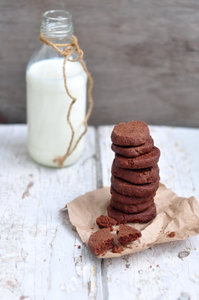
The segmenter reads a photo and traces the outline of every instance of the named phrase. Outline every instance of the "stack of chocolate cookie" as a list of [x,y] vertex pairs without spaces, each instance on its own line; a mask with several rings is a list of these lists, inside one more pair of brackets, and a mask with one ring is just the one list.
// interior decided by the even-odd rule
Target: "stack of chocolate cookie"
[[127,123],[120,123],[114,127],[111,137],[112,141],[112,149],[115,153],[115,158],[112,165],[111,192],[111,201],[108,210],[108,215],[118,221],[118,223],[125,223],[129,222],[136,223],[143,223],[152,220],[156,215],[156,209],[154,201],[154,197],[159,185],[159,169],[157,164],[159,159],[160,153],[159,149],[155,146],[146,123],[141,121],[131,121]]

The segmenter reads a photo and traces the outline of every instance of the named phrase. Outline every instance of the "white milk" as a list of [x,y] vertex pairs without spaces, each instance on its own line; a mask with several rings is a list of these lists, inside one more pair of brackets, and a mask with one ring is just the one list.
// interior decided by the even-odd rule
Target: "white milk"
[[[63,77],[63,58],[53,58],[51,59],[47,59],[34,63],[28,67],[26,74],[27,86],[27,102],[28,134],[28,149],[31,156],[34,160],[44,165],[51,166],[57,166],[53,161],[56,157],[64,155],[70,142],[71,135],[71,131],[66,119],[69,105],[71,100],[66,93]],[[66,68],[67,84],[70,92],[77,100],[72,109],[71,114],[71,119],[75,132],[76,132],[73,145],[83,130],[84,128],[82,123],[85,117],[86,109],[86,88],[87,76],[83,70],[81,64],[78,62],[71,62],[67,61]],[[67,159],[64,164],[65,166],[73,163],[79,158],[84,147],[84,139],[83,137],[76,149]]]

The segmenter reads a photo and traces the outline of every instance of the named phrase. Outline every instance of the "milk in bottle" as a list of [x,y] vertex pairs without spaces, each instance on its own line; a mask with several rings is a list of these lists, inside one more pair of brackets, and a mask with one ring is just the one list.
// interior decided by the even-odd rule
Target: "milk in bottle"
[[[64,58],[57,53],[54,49],[46,45],[42,45],[41,49],[33,56],[27,67],[26,75],[27,89],[27,110],[28,132],[28,150],[31,157],[40,164],[53,167],[58,165],[54,162],[54,158],[64,155],[70,142],[71,135],[71,131],[66,119],[67,113],[71,100],[67,94],[64,86],[63,71],[63,62]],[[85,117],[86,109],[86,94],[87,76],[82,67],[79,61],[75,62],[66,61],[66,72],[67,84],[69,91],[73,97],[77,98],[76,102],[73,106],[71,113],[71,121],[75,131],[73,146],[83,130],[83,121]],[[62,11],[49,11],[44,14],[41,28],[42,34],[57,43],[65,43],[69,42],[73,31],[72,27],[71,16],[68,12]],[[64,166],[74,163],[80,156],[84,148],[84,136],[75,149],[64,163]]]

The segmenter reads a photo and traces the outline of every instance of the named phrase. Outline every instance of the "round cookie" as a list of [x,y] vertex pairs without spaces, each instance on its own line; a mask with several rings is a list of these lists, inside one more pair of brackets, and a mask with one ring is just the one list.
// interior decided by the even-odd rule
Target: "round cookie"
[[123,212],[128,213],[139,213],[145,210],[151,206],[154,202],[152,198],[150,201],[149,201],[141,203],[138,203],[134,205],[130,205],[122,204],[111,199],[110,205],[114,208]]
[[111,184],[115,191],[123,195],[137,197],[143,197],[151,195],[154,192],[156,192],[159,186],[159,178],[154,182],[149,184],[137,185],[129,183],[123,180],[113,176],[111,178]]
[[150,135],[148,140],[142,145],[134,147],[130,146],[132,147],[124,146],[120,146],[113,144],[111,146],[112,151],[113,151],[116,153],[126,157],[136,157],[144,154],[149,152],[153,149],[154,145],[154,142]]
[[146,223],[150,221],[155,218],[156,214],[156,208],[155,204],[152,204],[150,207],[142,212],[135,214],[128,214],[120,211],[113,208],[109,205],[107,208],[108,216],[115,219],[119,224],[132,223]]
[[141,155],[135,158],[127,158],[123,156],[116,154],[115,159],[115,163],[117,167],[127,169],[141,169],[148,168],[154,166],[158,162],[160,155],[160,151],[157,147],[153,147],[152,151],[149,152],[149,153]]
[[120,168],[117,167],[114,159],[112,166],[112,174],[116,177],[120,178],[131,183],[136,184],[142,184],[151,183],[155,181],[159,178],[159,169],[157,165],[154,165],[154,167],[149,167],[151,168],[133,170]]
[[114,200],[112,201],[117,202],[126,205],[133,205],[142,203],[147,202],[154,198],[156,193],[156,192],[151,193],[149,196],[143,197],[131,197],[123,195],[118,193],[111,187],[110,191],[111,193],[111,200]]
[[123,146],[138,146],[144,144],[148,139],[150,135],[149,130],[149,129],[146,123],[142,121],[129,121],[131,122],[124,123],[120,123],[115,126],[112,132],[111,137],[113,144]]

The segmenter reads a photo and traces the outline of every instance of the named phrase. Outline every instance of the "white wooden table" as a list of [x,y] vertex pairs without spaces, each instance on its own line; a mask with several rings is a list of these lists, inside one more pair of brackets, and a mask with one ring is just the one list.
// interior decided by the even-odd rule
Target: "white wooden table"
[[[110,179],[110,171],[113,154],[110,149],[110,134],[112,127],[89,128],[87,136],[87,148],[83,156],[78,163],[68,168],[60,169],[50,169],[35,164],[28,156],[26,147],[27,129],[25,125],[0,125],[0,300],[26,300],[99,299],[119,299],[190,300],[199,299],[199,236],[191,238],[185,241],[170,243],[156,246],[141,253],[117,259],[102,260],[95,258],[81,242],[78,236],[61,210],[65,204],[81,194],[105,185],[109,185]],[[161,181],[180,195],[185,196],[195,195],[199,200],[199,129],[172,128],[166,127],[151,127],[151,132],[156,144],[161,150],[160,169]]]

